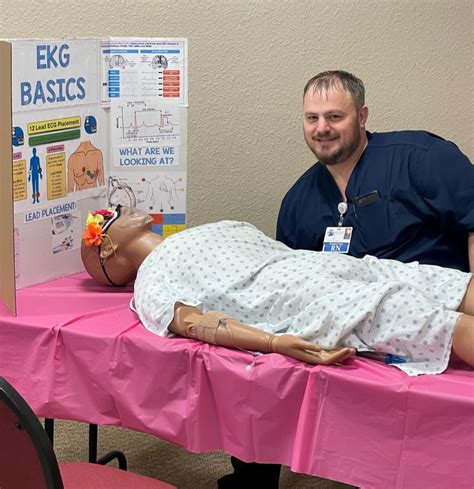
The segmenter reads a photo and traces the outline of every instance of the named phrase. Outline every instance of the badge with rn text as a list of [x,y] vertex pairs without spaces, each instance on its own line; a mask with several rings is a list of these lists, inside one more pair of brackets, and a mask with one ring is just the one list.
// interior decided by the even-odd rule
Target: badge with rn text
[[350,245],[352,234],[353,227],[328,227],[325,234],[322,252],[344,253],[348,253]]

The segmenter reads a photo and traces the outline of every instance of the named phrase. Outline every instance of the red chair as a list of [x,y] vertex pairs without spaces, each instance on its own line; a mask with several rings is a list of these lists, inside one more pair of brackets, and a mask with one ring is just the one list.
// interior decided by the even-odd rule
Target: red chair
[[59,466],[50,441],[42,425],[23,397],[2,377],[0,377],[0,489],[176,489],[176,487],[154,479],[104,465],[87,463],[64,463]]

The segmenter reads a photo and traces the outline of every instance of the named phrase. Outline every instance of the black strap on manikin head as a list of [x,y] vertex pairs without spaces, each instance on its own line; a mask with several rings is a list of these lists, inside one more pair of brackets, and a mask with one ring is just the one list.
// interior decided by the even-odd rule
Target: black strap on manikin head
[[[112,286],[118,286],[116,287],[122,286],[112,281],[106,270],[105,265],[106,260],[102,258],[100,254],[101,252],[101,245],[98,246],[98,255],[100,264],[105,277]],[[115,210],[115,215],[104,225],[103,229],[103,233],[108,230],[115,221],[120,217],[122,205],[118,204]]]

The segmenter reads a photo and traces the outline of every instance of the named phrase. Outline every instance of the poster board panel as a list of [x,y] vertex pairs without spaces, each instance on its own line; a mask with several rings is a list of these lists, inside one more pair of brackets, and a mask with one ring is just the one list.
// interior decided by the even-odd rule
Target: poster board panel
[[99,106],[98,96],[99,76],[98,39],[76,39],[72,40],[12,40],[12,135],[13,195],[16,232],[18,236],[14,251],[19,257],[16,273],[16,289],[83,271],[80,253],[81,236],[88,208],[105,207],[105,186],[108,161],[108,123],[105,110]]
[[12,136],[11,77],[11,45],[7,42],[0,41],[0,147],[0,220],[2,227],[0,243],[0,297],[13,314],[16,314],[15,260],[14,245],[13,206],[12,189],[12,162],[11,144]]
[[14,261],[17,265],[14,273],[15,285],[18,289],[81,271],[80,247],[87,211],[119,204],[138,208],[152,214],[154,231],[166,237],[185,228],[187,145],[187,40],[179,38],[129,38],[83,39],[17,39],[11,41],[11,120],[9,124],[12,152],[10,156],[13,201],[14,205]]

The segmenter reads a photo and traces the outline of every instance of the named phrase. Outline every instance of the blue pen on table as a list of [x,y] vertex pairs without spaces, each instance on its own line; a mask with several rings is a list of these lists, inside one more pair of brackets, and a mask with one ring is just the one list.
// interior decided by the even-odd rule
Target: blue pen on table
[[358,351],[357,356],[363,357],[376,360],[383,362],[387,364],[395,364],[406,363],[407,359],[403,356],[373,351]]

